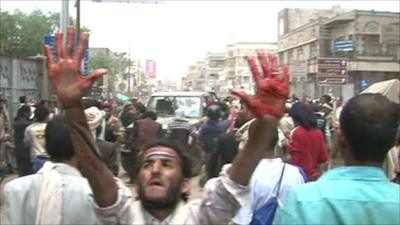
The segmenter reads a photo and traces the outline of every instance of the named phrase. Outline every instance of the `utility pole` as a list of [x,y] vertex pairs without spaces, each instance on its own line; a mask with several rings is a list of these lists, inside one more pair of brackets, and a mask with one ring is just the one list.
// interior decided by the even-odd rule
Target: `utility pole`
[[128,68],[128,93],[130,96],[131,92],[131,63],[130,52],[130,48],[129,46],[128,59],[128,63],[129,61]]
[[65,49],[65,47],[67,30],[69,23],[69,0],[62,0],[61,2],[61,6],[60,23],[60,31],[63,32],[63,42],[62,42]]
[[76,10],[76,40],[79,40],[80,34],[80,0],[76,0],[75,4]]

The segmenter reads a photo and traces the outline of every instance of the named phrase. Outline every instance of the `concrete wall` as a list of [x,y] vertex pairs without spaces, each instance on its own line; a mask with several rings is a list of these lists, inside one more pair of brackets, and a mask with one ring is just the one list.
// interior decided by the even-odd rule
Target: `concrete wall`
[[11,119],[12,117],[13,119],[19,106],[19,97],[25,95],[28,100],[32,98],[39,100],[43,98],[48,98],[48,90],[47,83],[44,79],[43,62],[40,60],[20,59],[2,55],[0,55],[0,97],[7,99],[8,103],[7,107],[8,107]]

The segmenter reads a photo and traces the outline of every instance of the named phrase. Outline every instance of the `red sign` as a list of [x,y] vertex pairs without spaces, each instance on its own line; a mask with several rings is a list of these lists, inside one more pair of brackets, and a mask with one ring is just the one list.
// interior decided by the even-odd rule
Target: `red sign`
[[153,60],[146,60],[146,64],[145,71],[146,77],[150,79],[155,79],[156,77],[156,62]]
[[348,76],[347,71],[347,62],[345,59],[335,58],[319,58],[317,64],[318,69],[317,72],[317,80],[319,84],[346,84]]

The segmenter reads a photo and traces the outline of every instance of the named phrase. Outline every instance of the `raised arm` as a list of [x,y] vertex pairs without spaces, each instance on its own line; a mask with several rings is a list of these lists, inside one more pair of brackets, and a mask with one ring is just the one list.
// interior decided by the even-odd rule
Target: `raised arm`
[[57,95],[59,101],[65,110],[65,114],[75,152],[78,159],[78,166],[80,171],[88,180],[94,194],[95,200],[99,206],[103,207],[111,205],[116,202],[117,196],[117,186],[112,174],[98,157],[97,152],[97,147],[90,132],[83,109],[82,98],[91,86],[95,80],[103,75],[107,74],[107,70],[103,69],[96,70],[87,77],[82,76],[80,67],[84,51],[87,47],[88,39],[88,34],[84,32],[81,34],[78,46],[74,54],[74,28],[68,28],[66,47],[65,51],[62,42],[63,33],[56,33],[56,57],[53,56],[49,46],[45,45],[44,50],[47,57],[48,71],[53,89]]
[[228,173],[231,180],[239,184],[247,185],[254,170],[260,161],[264,156],[268,146],[272,139],[272,131],[277,125],[284,112],[285,102],[289,93],[289,88],[288,79],[289,81],[288,67],[282,68],[278,67],[276,56],[272,55],[266,56],[262,51],[257,51],[258,57],[262,71],[259,70],[254,57],[248,57],[247,60],[253,76],[255,85],[255,96],[250,96],[242,91],[234,91],[231,93],[241,98],[257,118],[251,125],[249,131],[249,139],[243,150],[238,155],[235,159]]

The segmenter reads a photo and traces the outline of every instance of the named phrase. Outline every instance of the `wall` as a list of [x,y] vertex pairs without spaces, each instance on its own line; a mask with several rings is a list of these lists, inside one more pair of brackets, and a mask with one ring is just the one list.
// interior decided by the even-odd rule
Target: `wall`
[[43,72],[43,62],[40,60],[20,59],[2,55],[0,55],[0,96],[8,101],[8,107],[11,119],[12,117],[13,119],[19,106],[19,97],[24,95],[27,96],[27,100],[32,98],[39,100],[42,98],[49,98],[43,95],[49,93],[44,89],[48,90],[47,83],[44,79]]

